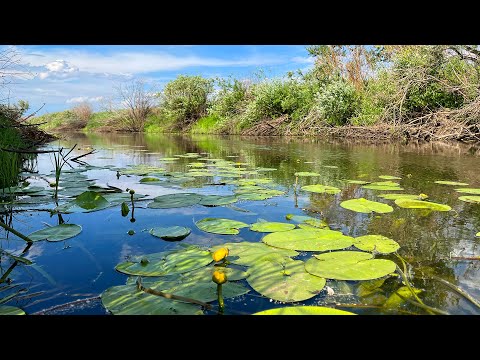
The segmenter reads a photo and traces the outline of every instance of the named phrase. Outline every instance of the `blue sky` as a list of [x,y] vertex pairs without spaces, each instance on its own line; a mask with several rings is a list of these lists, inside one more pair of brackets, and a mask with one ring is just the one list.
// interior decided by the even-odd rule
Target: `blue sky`
[[253,78],[257,72],[262,71],[269,77],[281,77],[291,70],[306,69],[312,66],[313,62],[304,45],[234,45],[156,46],[87,46],[83,45],[67,46],[37,46],[14,46],[21,59],[20,71],[24,74],[17,75],[8,90],[11,103],[21,99],[29,101],[31,110],[35,110],[45,103],[47,104],[37,115],[68,109],[85,100],[91,103],[97,111],[101,109],[109,99],[115,99],[114,85],[137,78],[142,79],[155,90],[161,90],[166,83],[181,74],[194,75],[201,75],[205,77],[224,77],[233,76],[240,79]]

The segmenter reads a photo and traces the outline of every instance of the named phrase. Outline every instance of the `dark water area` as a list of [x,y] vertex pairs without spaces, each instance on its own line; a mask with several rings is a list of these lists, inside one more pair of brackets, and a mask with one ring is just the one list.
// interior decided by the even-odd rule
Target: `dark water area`
[[[147,200],[165,194],[184,192],[205,194],[233,195],[234,185],[209,185],[223,181],[222,177],[198,177],[191,181],[154,185],[138,182],[145,176],[133,175],[117,177],[117,171],[141,164],[163,168],[170,172],[187,172],[189,164],[199,160],[187,157],[165,162],[159,159],[189,153],[196,153],[203,157],[232,161],[244,169],[271,168],[277,170],[241,175],[245,178],[271,178],[271,186],[285,194],[264,200],[241,200],[229,206],[210,207],[199,205],[167,209],[146,208],[149,201],[138,201],[135,210],[135,222],[121,215],[120,205],[94,212],[62,214],[63,222],[82,226],[82,231],[78,236],[59,242],[37,241],[22,255],[35,264],[29,265],[18,263],[12,268],[12,260],[3,256],[0,264],[1,288],[7,283],[18,287],[0,291],[0,299],[19,290],[24,289],[4,305],[18,306],[30,314],[77,300],[92,299],[45,312],[52,314],[85,314],[108,315],[98,296],[109,287],[125,284],[127,276],[115,270],[115,266],[131,256],[177,249],[180,244],[197,245],[205,249],[228,242],[260,242],[265,234],[242,228],[237,235],[222,235],[203,232],[194,223],[204,218],[227,218],[251,224],[261,220],[287,223],[286,214],[305,215],[324,220],[331,229],[352,237],[374,234],[391,238],[401,246],[397,253],[407,262],[406,272],[424,304],[452,314],[480,314],[480,309],[467,299],[432,276],[446,280],[480,301],[480,260],[468,260],[480,256],[480,203],[461,202],[457,188],[480,188],[480,151],[476,147],[459,144],[387,144],[367,145],[303,139],[203,136],[186,136],[157,134],[71,134],[65,139],[52,142],[46,148],[78,146],[72,155],[80,155],[95,148],[96,152],[80,159],[92,167],[80,173],[102,186],[108,185],[123,189],[135,189],[136,193],[148,195]],[[427,314],[426,310],[407,302],[392,308],[383,306],[386,300],[403,284],[400,276],[391,276],[369,296],[361,297],[358,289],[362,281],[327,280],[328,287],[310,299],[295,304],[329,306],[359,314]],[[430,201],[451,206],[451,211],[433,211],[402,208],[378,195],[392,192],[366,189],[361,185],[344,182],[348,179],[379,182],[382,175],[396,176],[405,194],[427,194]],[[23,234],[28,234],[59,222],[59,217],[46,210],[56,207],[53,201],[40,204],[0,205],[1,219]],[[246,280],[239,280],[250,292],[243,295],[225,300],[225,314],[249,314],[286,305],[263,296],[251,288]],[[36,174],[22,173],[22,178],[29,181],[31,186],[42,186],[50,191],[47,181],[52,181],[53,158],[52,154],[39,154],[34,167]],[[360,197],[391,205],[395,211],[383,214],[356,212],[340,207],[342,201]],[[157,226],[188,226],[192,233],[180,242],[165,241],[151,235],[148,230]],[[26,243],[0,229],[0,249],[19,255]],[[300,190],[301,185],[322,184],[342,189],[338,194],[320,194]],[[468,186],[451,186],[434,183],[440,180],[468,183]],[[295,259],[306,260],[318,252],[301,251]],[[393,261],[403,269],[402,262],[393,254],[378,256]],[[317,172],[317,177],[295,177],[295,172]],[[71,199],[60,197],[63,202]]]

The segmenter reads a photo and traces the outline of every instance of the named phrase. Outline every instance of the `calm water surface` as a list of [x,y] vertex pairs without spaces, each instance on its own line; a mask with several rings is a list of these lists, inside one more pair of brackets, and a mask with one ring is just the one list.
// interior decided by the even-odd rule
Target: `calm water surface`
[[[232,194],[232,186],[207,186],[212,179],[199,178],[193,182],[166,187],[140,184],[141,176],[116,176],[116,169],[141,164],[163,167],[170,171],[188,171],[187,164],[196,159],[181,158],[174,163],[162,163],[159,159],[189,152],[248,164],[247,167],[264,167],[278,169],[262,174],[273,179],[277,189],[284,190],[286,195],[260,201],[240,201],[231,206],[206,207],[199,205],[184,208],[164,209],[146,209],[147,201],[138,202],[134,224],[120,214],[120,206],[90,213],[64,214],[64,222],[81,225],[84,230],[77,237],[61,242],[36,242],[24,255],[36,265],[30,266],[19,264],[10,269],[12,263],[4,259],[0,264],[1,275],[24,291],[7,304],[21,307],[29,314],[76,300],[95,297],[111,286],[125,284],[126,276],[114,270],[114,266],[131,255],[148,254],[178,247],[178,242],[167,242],[148,234],[151,227],[177,225],[191,227],[192,233],[180,243],[199,245],[206,248],[226,242],[260,241],[264,234],[241,228],[239,235],[217,235],[203,232],[193,223],[205,217],[221,217],[252,223],[260,219],[285,222],[286,213],[308,215],[325,220],[331,228],[353,237],[369,234],[384,235],[397,241],[402,246],[398,253],[409,263],[408,270],[416,287],[424,291],[419,296],[426,304],[454,314],[480,314],[480,309],[438,281],[428,279],[428,275],[435,275],[456,285],[480,300],[480,260],[454,260],[452,256],[469,257],[480,256],[479,239],[474,236],[480,229],[480,204],[461,202],[454,186],[434,184],[437,179],[465,182],[475,189],[480,187],[479,164],[479,150],[470,146],[438,144],[410,145],[360,145],[341,143],[327,143],[309,139],[254,138],[203,136],[96,134],[72,134],[66,139],[53,142],[48,147],[79,145],[74,154],[79,155],[92,148],[98,151],[81,159],[97,168],[83,173],[101,185],[108,184],[122,189],[131,188],[150,197],[177,192],[197,192],[203,194]],[[356,291],[359,281],[327,281],[336,294],[328,295],[326,290],[303,304],[333,306],[359,314],[426,313],[422,309],[406,303],[397,310],[385,310],[380,306],[399,285],[400,279],[394,277],[387,280],[374,296],[362,300]],[[399,208],[393,201],[381,199],[377,195],[388,191],[367,190],[358,185],[342,183],[346,178],[380,182],[379,175],[392,175],[401,177],[400,183],[406,194],[428,194],[429,200],[452,206],[451,212],[434,212]],[[19,231],[26,234],[58,223],[58,216],[45,211],[15,211],[29,208],[24,206],[3,217]],[[227,314],[247,314],[284,305],[271,301],[252,290],[248,294],[225,301]],[[360,197],[387,203],[394,207],[394,212],[380,215],[356,213],[338,206],[342,201]],[[311,171],[321,173],[319,178],[299,178],[299,185],[321,184],[339,187],[343,191],[337,195],[317,194],[294,190],[296,171]],[[108,314],[97,298],[80,304],[46,312],[58,314]],[[39,174],[52,181],[53,155],[41,154],[33,165],[38,174],[28,179],[33,185],[47,186]],[[18,253],[24,248],[24,243],[2,231],[0,245],[2,249]],[[401,264],[394,254],[382,257]],[[298,258],[307,260],[312,253],[302,252]],[[126,233],[130,230],[136,231],[132,237]],[[41,209],[53,209],[53,203]]]

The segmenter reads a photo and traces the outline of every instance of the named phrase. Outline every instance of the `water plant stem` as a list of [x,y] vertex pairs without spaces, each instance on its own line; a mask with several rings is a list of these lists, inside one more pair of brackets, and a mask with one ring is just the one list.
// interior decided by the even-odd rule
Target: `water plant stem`
[[1,221],[0,222],[0,227],[1,227],[10,232],[13,234],[29,243],[33,243],[33,241],[31,239],[24,235],[20,233],[6,224]]
[[224,313],[224,301],[222,293],[222,284],[217,284],[217,292],[219,307],[219,313],[222,314]]
[[433,275],[430,278],[439,282],[440,282],[448,287],[452,289],[464,297],[473,304],[477,307],[480,308],[480,302],[474,298],[469,294],[465,291],[457,286],[437,276]]

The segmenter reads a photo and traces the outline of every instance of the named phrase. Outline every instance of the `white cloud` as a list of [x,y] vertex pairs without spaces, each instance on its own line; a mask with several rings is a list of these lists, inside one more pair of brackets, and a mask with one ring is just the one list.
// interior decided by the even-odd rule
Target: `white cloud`
[[307,57],[295,56],[297,57],[293,57],[291,60],[296,63],[311,64],[312,64],[315,62],[315,58],[313,57]]
[[43,80],[49,77],[61,78],[65,78],[77,73],[78,72],[78,68],[72,65],[66,61],[61,59],[57,59],[57,60],[46,63],[44,67],[48,71],[43,71],[38,74],[39,79]]
[[104,97],[102,96],[91,97],[85,96],[81,96],[77,97],[73,97],[66,100],[66,103],[69,104],[73,103],[92,102],[98,102],[102,100],[103,100]]

